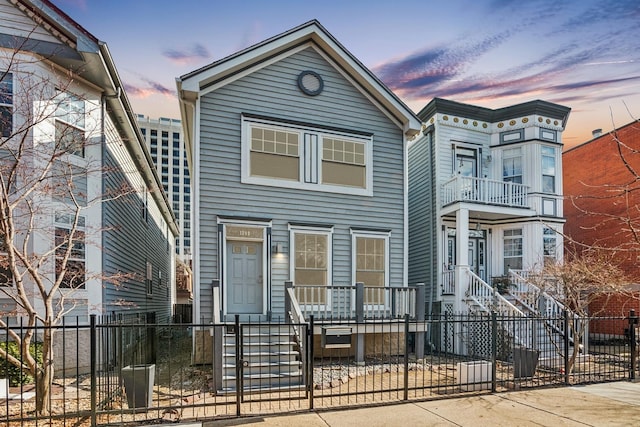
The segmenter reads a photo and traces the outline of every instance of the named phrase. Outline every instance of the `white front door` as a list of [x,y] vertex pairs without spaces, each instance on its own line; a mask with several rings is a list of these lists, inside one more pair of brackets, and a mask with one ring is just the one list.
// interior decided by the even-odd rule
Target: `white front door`
[[263,313],[264,289],[264,283],[262,269],[262,242],[227,241],[227,314],[259,314]]

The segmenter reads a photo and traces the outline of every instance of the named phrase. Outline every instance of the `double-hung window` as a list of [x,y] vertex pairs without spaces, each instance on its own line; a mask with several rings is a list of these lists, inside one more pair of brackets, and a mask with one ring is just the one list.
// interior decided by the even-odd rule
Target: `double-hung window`
[[0,137],[8,137],[11,135],[13,128],[13,75],[10,73],[0,71]]
[[518,184],[522,184],[522,176],[523,172],[522,167],[522,156],[520,148],[504,149],[503,152],[503,163],[502,167],[503,171],[503,182],[512,182]]
[[545,193],[552,193],[552,194],[556,192],[555,178],[556,174],[556,150],[554,147],[546,146],[541,146],[542,156],[542,191]]
[[389,251],[389,233],[385,232],[359,231],[352,230],[352,234],[354,277],[354,281],[363,283],[365,287],[365,291],[364,300],[365,304],[381,305],[385,304],[385,288],[388,284],[389,279],[388,272],[389,261],[388,257]]
[[521,270],[523,263],[523,234],[522,229],[509,229],[504,231],[503,239],[504,249],[503,255],[504,267],[504,273],[507,274],[510,269],[515,270]]
[[80,157],[85,157],[85,102],[76,96],[68,93],[60,92],[57,96],[58,106],[57,104],[55,127],[55,141],[60,150],[65,151]]
[[332,228],[298,227],[290,226],[291,252],[293,256],[292,271],[291,276],[295,285],[298,289],[299,303],[308,306],[325,306],[329,300],[328,287],[331,282],[332,234]]
[[346,131],[341,131],[298,124],[285,123],[250,117],[243,117],[242,182],[247,183],[309,190],[362,195],[372,195],[372,136]]
[[[56,214],[55,219],[55,235],[56,281],[62,276],[60,284],[60,288],[84,289],[86,278],[86,267],[85,224],[85,217],[79,217],[77,226],[73,229],[73,216],[65,214]],[[70,244],[71,246],[70,253],[68,250]]]
[[556,254],[557,242],[556,233],[553,229],[548,227],[544,227],[543,232],[543,247],[544,265],[555,263],[556,259]]

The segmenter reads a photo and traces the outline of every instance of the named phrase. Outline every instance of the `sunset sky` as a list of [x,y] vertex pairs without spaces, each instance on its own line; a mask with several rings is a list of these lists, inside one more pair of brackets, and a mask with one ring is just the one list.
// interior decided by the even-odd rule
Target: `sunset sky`
[[601,128],[606,132],[640,117],[640,0],[596,0],[448,0],[444,1],[422,0],[327,0],[323,1],[277,0],[52,0],[54,4],[109,46],[135,112],[153,117],[179,117],[175,78],[315,18],[417,113],[434,96],[491,108],[498,108],[535,99],[542,99],[571,107],[572,111],[564,137],[565,146],[571,146],[589,140],[593,129]]

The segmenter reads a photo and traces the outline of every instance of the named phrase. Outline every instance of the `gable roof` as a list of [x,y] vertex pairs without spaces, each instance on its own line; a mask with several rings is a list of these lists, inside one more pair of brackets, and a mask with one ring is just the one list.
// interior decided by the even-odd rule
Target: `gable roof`
[[306,23],[186,74],[176,79],[182,117],[184,125],[185,139],[190,142],[193,137],[191,133],[193,128],[193,110],[187,105],[194,102],[200,92],[215,85],[222,85],[227,80],[258,65],[299,46],[310,43],[320,49],[370,97],[382,108],[402,125],[403,132],[409,137],[420,131],[420,120],[392,91],[342,45],[315,19]]

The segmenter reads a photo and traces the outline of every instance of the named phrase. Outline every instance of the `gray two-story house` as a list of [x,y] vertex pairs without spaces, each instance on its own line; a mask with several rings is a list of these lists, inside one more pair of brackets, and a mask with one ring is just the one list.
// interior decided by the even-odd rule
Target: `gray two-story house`
[[[193,222],[194,320],[216,324],[237,318],[244,322],[308,321],[309,317],[356,319],[355,313],[391,313],[391,286],[407,290],[407,141],[421,129],[418,117],[316,21],[309,22],[178,78],[177,84],[193,188]],[[291,363],[275,368],[272,378],[286,378],[292,385],[300,381],[299,356],[293,355]],[[215,363],[217,389],[233,389],[234,370]],[[358,358],[364,355],[364,334],[358,335]],[[284,359],[280,350],[274,351],[274,365],[281,365]],[[223,345],[216,340],[214,359],[221,354]],[[224,366],[232,365],[233,353],[226,352]],[[244,348],[245,360],[253,350]],[[251,366],[262,365],[265,355],[261,359]],[[196,346],[207,342],[196,338]],[[410,302],[415,306],[415,291]]]
[[[177,82],[193,186],[193,243],[195,319],[209,321],[241,314],[244,319],[274,319],[285,315],[285,282],[310,287],[300,304],[327,307],[333,303],[329,285],[362,283],[369,287],[402,286],[407,283],[407,171],[406,143],[420,129],[420,121],[395,95],[316,21],[312,21],[180,77]],[[370,304],[385,305],[383,296],[371,298]]]

